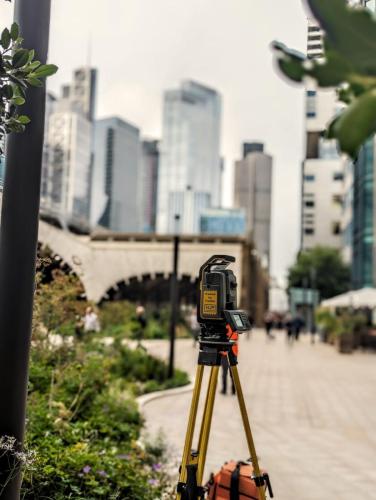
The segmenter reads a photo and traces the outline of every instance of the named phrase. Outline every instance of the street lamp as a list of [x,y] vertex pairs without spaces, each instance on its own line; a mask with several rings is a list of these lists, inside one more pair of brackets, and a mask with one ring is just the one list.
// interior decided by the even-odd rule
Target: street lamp
[[174,361],[175,345],[176,327],[178,312],[178,297],[179,293],[178,286],[178,268],[179,246],[180,241],[179,232],[179,227],[180,215],[175,214],[174,218],[175,224],[173,254],[173,272],[171,277],[170,290],[171,315],[169,333],[170,343],[170,347],[168,371],[168,378],[172,378],[174,374]]
[[[21,448],[24,436],[25,415],[33,303],[40,195],[40,187],[45,111],[45,83],[39,88],[31,88],[27,90],[26,102],[21,111],[31,118],[31,123],[22,134],[10,134],[6,149],[6,159],[7,165],[5,174],[0,232],[0,436],[8,435],[15,438]],[[50,0],[15,0],[14,20],[19,24],[25,47],[35,50],[37,60],[45,65],[48,50],[50,13]],[[0,460],[0,484],[4,486],[1,496],[2,500],[18,500],[20,496],[21,476],[19,467],[14,471],[9,471],[10,465],[18,466],[13,455],[3,454]]]

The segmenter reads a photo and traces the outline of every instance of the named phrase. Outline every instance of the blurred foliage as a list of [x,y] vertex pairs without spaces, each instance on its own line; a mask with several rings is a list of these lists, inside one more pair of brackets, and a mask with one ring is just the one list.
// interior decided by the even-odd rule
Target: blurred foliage
[[326,134],[328,138],[337,139],[341,150],[355,158],[361,145],[376,131],[376,20],[368,10],[348,6],[346,0],[307,0],[309,8],[325,33],[324,38],[324,60],[308,59],[300,53],[290,49],[280,42],[273,42],[279,67],[283,74],[295,82],[303,82],[307,76],[315,81],[320,88],[337,87],[339,99],[347,105],[339,113],[328,126]]
[[19,32],[19,27],[17,23],[13,23],[10,29],[6,28],[0,33],[0,154],[3,154],[3,142],[5,135],[11,132],[23,132],[30,119],[25,115],[19,113],[17,108],[25,103],[26,95],[26,91],[28,87],[41,87],[43,79],[56,73],[58,67],[52,64],[43,65],[38,61],[34,59],[35,55],[34,50],[29,50],[22,47],[23,40]]
[[[139,440],[143,422],[135,400],[136,396],[152,391],[188,384],[188,376],[177,369],[173,379],[167,379],[167,368],[164,362],[149,355],[142,349],[132,350],[123,344],[120,337],[108,346],[103,344],[103,334],[92,333],[74,337],[76,317],[83,314],[88,304],[82,297],[82,286],[77,276],[55,267],[51,273],[44,272],[46,267],[51,268],[50,258],[45,252],[38,262],[38,275],[36,293],[28,391],[27,424],[25,449],[37,453],[33,463],[24,466],[21,498],[29,500],[37,498],[73,499],[115,499],[150,500],[165,498],[170,487],[163,463],[166,459],[164,445],[160,441],[143,446]],[[113,307],[112,325],[132,314],[134,307],[122,304],[117,316]],[[61,343],[52,343],[52,337],[60,335]]]
[[321,300],[335,296],[350,289],[350,269],[348,265],[344,263],[338,250],[330,247],[321,246],[317,246],[312,249],[300,252],[295,263],[288,271],[288,288],[298,287],[296,288],[312,287],[318,290],[320,295]]
[[[165,339],[169,337],[170,308],[166,306],[156,309],[145,307],[146,327],[142,330],[136,316],[136,306],[128,301],[123,300],[121,301],[109,301],[102,304],[99,310],[99,316],[103,334],[107,336],[151,339]],[[189,337],[189,330],[182,316],[180,317],[177,326],[177,338]]]
[[367,317],[361,313],[353,313],[347,310],[342,310],[337,314],[323,307],[316,310],[315,317],[317,325],[323,334],[326,340],[330,343],[334,343],[336,339],[344,335],[361,333],[367,327]]

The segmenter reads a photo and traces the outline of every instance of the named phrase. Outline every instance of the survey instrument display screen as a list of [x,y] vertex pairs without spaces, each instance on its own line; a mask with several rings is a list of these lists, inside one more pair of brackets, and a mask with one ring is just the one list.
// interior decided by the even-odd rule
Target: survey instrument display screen
[[244,326],[243,323],[241,316],[238,314],[233,314],[233,317],[237,327],[242,328]]

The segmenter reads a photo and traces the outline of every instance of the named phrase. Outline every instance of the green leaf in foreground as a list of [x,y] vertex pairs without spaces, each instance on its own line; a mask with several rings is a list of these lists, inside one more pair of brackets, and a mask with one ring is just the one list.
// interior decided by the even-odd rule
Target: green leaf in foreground
[[5,28],[2,32],[0,42],[2,46],[5,50],[9,48],[11,41],[11,36],[9,31],[8,28]]
[[372,75],[376,75],[376,21],[368,10],[364,9],[357,9],[348,7],[346,0],[307,0],[310,8],[313,14],[326,34],[326,38],[328,46],[333,49],[346,59],[348,59],[356,70]]
[[12,99],[12,104],[19,106],[24,104],[25,103],[25,99],[24,98],[20,96],[16,96],[16,97]]
[[287,77],[296,82],[302,82],[303,79],[306,73],[306,71],[303,65],[305,59],[304,55],[290,49],[283,44],[279,42],[274,42],[273,47],[279,54],[278,60],[278,64],[281,70]]
[[16,41],[19,35],[19,27],[17,23],[15,22],[14,22],[11,27],[10,34],[13,41]]
[[34,87],[41,87],[43,85],[41,81],[39,79],[32,76],[28,76],[26,81],[27,81],[28,84]]
[[22,124],[25,125],[29,123],[31,122],[29,121],[31,121],[29,117],[25,115],[22,115],[18,117],[18,121]]
[[357,99],[337,117],[333,121],[330,126],[327,133],[328,137],[338,139],[341,150],[348,153],[351,157],[355,158],[360,147],[372,134],[376,132],[376,89],[372,89]]
[[1,93],[5,98],[10,99],[13,97],[13,89],[12,85],[6,84],[8,85],[4,85],[1,89]]
[[40,66],[34,71],[32,76],[38,78],[44,78],[52,75],[56,73],[58,69],[59,68],[55,65],[51,64],[45,64],[47,65],[42,65]]
[[23,66],[28,62],[29,58],[29,51],[26,49],[18,49],[13,56],[12,63],[12,64],[14,68],[19,68]]

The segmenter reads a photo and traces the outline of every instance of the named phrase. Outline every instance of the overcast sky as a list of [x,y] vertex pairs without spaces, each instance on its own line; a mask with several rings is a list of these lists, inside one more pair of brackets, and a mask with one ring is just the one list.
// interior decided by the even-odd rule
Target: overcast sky
[[[306,44],[306,17],[301,0],[52,0],[52,12],[49,59],[60,67],[58,74],[48,80],[51,90],[58,92],[61,84],[70,81],[72,70],[89,62],[99,70],[97,108],[99,117],[116,114],[140,127],[144,136],[160,138],[162,119],[162,95],[164,89],[176,87],[183,78],[195,79],[218,90],[223,96],[222,151],[226,161],[224,203],[230,207],[232,200],[233,161],[241,155],[241,143],[249,139],[265,142],[267,152],[274,157],[272,253],[272,276],[282,277],[294,258],[299,245],[300,189],[300,171],[303,154],[304,104],[302,89],[288,85],[274,70],[270,43],[274,38],[304,52]],[[13,7],[3,0],[0,4],[1,25],[11,21]]]

